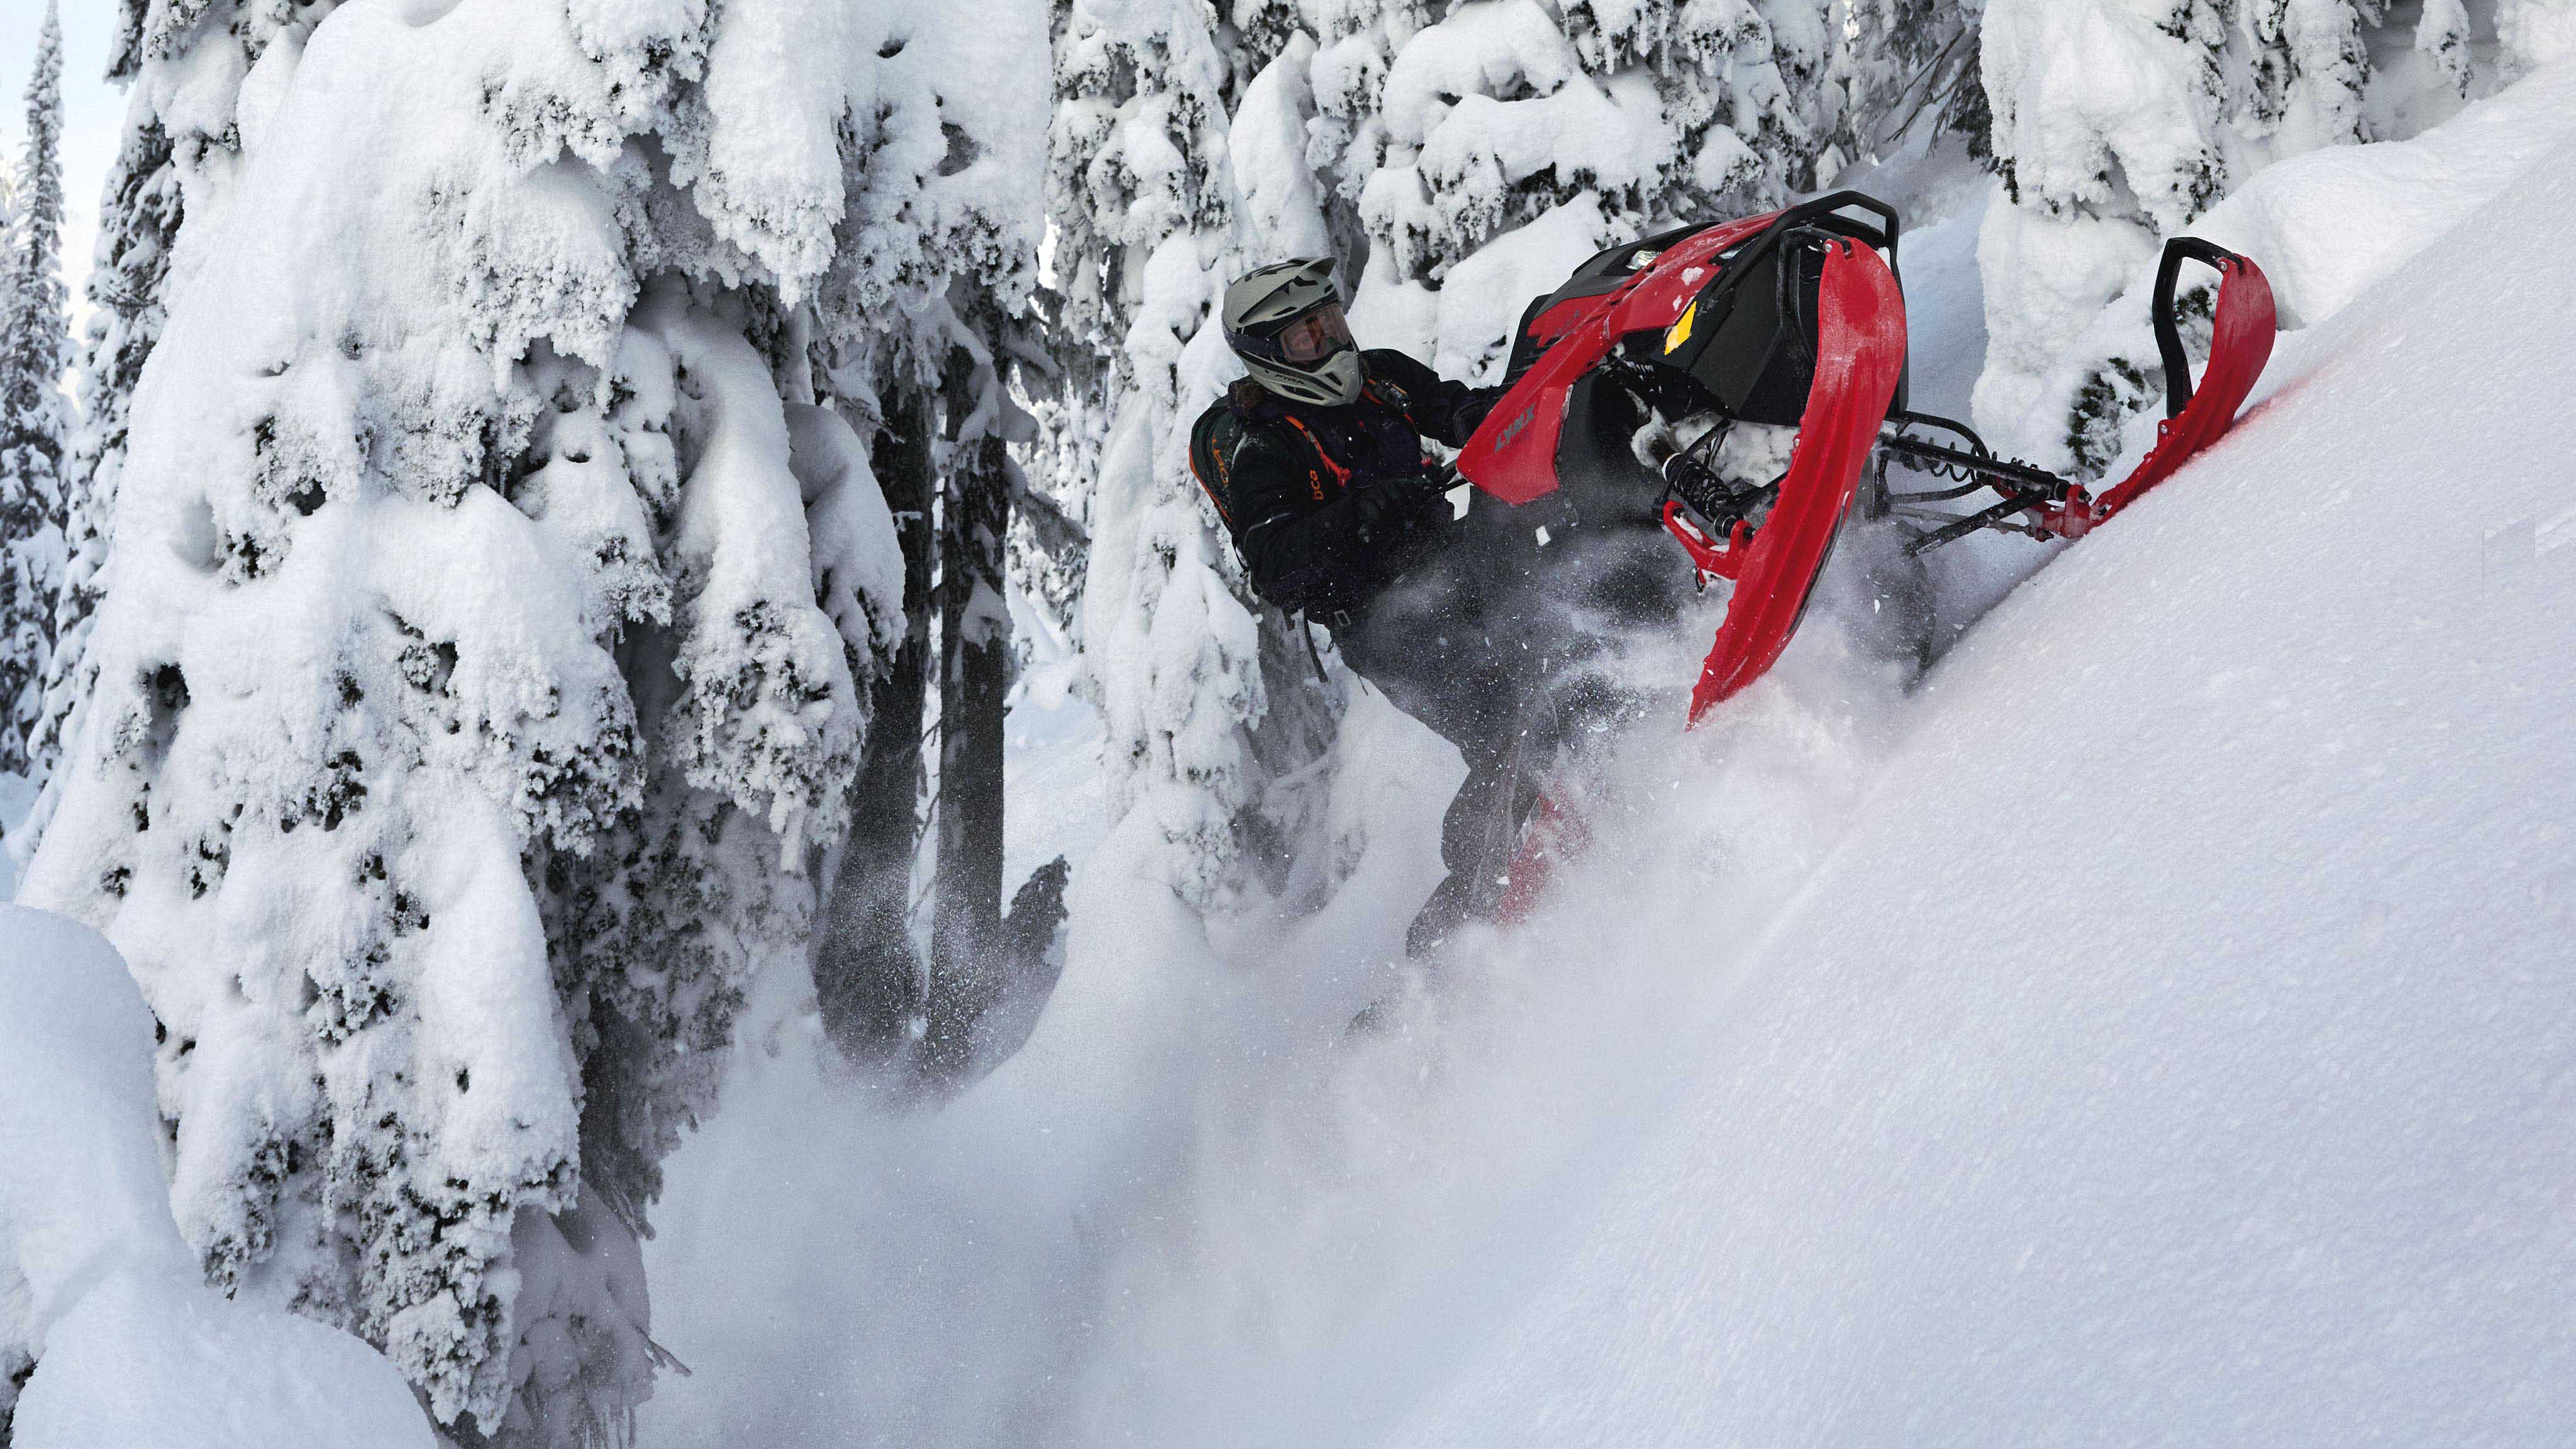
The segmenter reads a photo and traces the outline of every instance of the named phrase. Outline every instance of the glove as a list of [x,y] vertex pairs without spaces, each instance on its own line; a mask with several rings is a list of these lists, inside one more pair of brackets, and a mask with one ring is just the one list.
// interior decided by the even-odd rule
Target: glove
[[1461,441],[1472,435],[1495,406],[1502,400],[1508,390],[1501,385],[1488,388],[1474,389],[1454,408],[1452,425]]
[[1420,472],[1391,480],[1388,485],[1406,506],[1421,506],[1433,500],[1445,500],[1444,495],[1461,482],[1452,469],[1444,465],[1426,465]]

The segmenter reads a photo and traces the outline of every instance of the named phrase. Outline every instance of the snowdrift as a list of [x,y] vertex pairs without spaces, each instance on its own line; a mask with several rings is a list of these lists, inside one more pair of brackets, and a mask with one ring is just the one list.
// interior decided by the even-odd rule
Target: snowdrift
[[170,1212],[152,1084],[153,1020],[123,962],[96,932],[57,915],[0,904],[0,1389],[32,1352],[35,1367],[16,1403],[12,1437],[20,1449],[119,1449],[180,1444],[216,1449],[399,1449],[433,1444],[428,1424],[393,1366],[359,1340],[308,1319],[234,1304],[206,1287]]

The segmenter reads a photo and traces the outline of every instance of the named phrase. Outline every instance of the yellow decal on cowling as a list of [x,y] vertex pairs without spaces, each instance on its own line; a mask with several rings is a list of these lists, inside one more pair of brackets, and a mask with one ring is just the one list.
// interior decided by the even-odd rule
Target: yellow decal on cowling
[[1691,336],[1696,313],[1696,300],[1695,298],[1675,324],[1666,331],[1663,352],[1668,355],[1688,341]]

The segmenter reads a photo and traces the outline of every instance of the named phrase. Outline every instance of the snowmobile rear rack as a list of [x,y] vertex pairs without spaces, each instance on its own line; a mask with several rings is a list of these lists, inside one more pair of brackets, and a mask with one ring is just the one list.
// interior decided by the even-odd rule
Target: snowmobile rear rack
[[[2226,432],[2269,357],[2274,306],[2263,272],[2249,259],[2192,237],[2169,240],[2154,280],[2153,321],[2168,392],[2156,445],[2124,480],[2096,498],[2077,482],[2020,460],[1997,457],[1967,425],[1905,408],[1906,328],[1896,263],[1899,222],[1895,209],[1858,192],[1842,192],[1763,216],[1673,231],[1601,252],[1525,313],[1507,373],[1509,388],[1458,456],[1458,472],[1499,504],[1522,506],[1558,491],[1561,477],[1635,476],[1634,502],[1679,543],[1701,582],[1732,579],[1735,590],[1692,697],[1690,723],[1759,677],[1787,646],[1867,467],[1886,510],[1909,534],[1906,551],[1917,555],[1983,529],[2073,539],[2109,520]],[[1788,472],[1762,488],[1732,489],[1706,469],[1695,443],[1652,461],[1607,456],[1597,392],[1642,378],[1657,397],[1684,396],[1724,427],[1740,422],[1797,427]],[[2183,262],[2198,261],[2218,271],[2209,364],[2195,388],[2174,295]],[[1883,486],[1891,463],[1952,485],[1898,493]],[[1958,516],[1927,507],[1991,490],[1996,501]],[[1635,406],[1660,419],[1654,401],[1639,397]]]

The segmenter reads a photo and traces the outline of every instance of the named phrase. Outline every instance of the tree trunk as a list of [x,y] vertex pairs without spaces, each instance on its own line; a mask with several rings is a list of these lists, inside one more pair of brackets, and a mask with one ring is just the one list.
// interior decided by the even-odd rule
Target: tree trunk
[[[1000,386],[992,371],[961,350],[953,354],[941,388],[950,437],[940,534],[941,710],[936,872],[923,1065],[931,1075],[953,1077],[968,1067],[976,1022],[1004,993],[1012,970],[1001,949],[1004,800],[1004,714],[1012,670],[1011,638],[1003,578],[1009,515],[1010,463],[999,430],[1000,400],[987,394]],[[957,436],[971,426],[981,435]]]
[[918,388],[893,390],[885,414],[885,432],[875,449],[874,468],[897,526],[904,560],[906,633],[888,672],[874,685],[872,724],[854,790],[849,842],[839,864],[814,969],[819,1007],[828,1036],[853,1061],[880,1062],[894,1058],[910,1039],[920,997],[920,971],[909,927],[910,885],[916,849],[931,598],[933,461],[930,399]]

